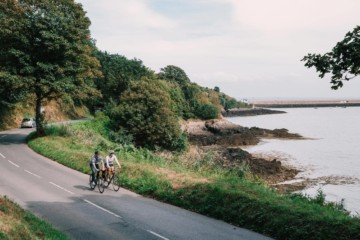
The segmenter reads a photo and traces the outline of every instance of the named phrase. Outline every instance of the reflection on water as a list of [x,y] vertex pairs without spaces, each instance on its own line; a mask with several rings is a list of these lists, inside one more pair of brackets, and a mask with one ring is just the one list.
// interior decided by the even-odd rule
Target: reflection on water
[[[312,139],[302,140],[289,140],[265,139],[258,146],[247,147],[248,152],[260,154],[275,154],[280,158],[285,157],[287,163],[297,166],[304,170],[296,177],[300,178],[304,177],[314,179],[318,178],[323,179],[332,177],[335,181],[320,181],[317,186],[312,187],[304,191],[310,195],[315,195],[320,185],[328,200],[339,201],[344,197],[346,208],[354,213],[360,213],[360,113],[360,107],[350,107],[348,108],[314,108],[283,109],[288,113],[284,114],[264,115],[260,116],[228,118],[228,120],[240,125],[250,127],[254,126],[271,129],[280,128],[287,128],[289,132],[298,133],[303,136]],[[346,179],[351,179],[355,181],[346,181]]]

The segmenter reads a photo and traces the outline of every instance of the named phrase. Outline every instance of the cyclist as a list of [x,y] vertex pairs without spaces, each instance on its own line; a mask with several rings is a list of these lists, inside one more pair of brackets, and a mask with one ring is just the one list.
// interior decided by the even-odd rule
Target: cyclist
[[[95,183],[96,183],[99,176],[99,171],[102,170],[103,170],[103,161],[101,156],[100,155],[99,151],[95,151],[94,156],[91,158],[90,162],[90,166],[92,174],[92,178]],[[95,172],[97,172],[96,177],[95,176]]]
[[120,169],[121,167],[121,166],[116,156],[115,155],[113,150],[111,150],[110,149],[109,154],[107,157],[106,155],[105,166],[107,169],[107,174],[106,172],[107,179],[109,182],[110,173],[113,173],[114,171],[114,161],[116,162]]

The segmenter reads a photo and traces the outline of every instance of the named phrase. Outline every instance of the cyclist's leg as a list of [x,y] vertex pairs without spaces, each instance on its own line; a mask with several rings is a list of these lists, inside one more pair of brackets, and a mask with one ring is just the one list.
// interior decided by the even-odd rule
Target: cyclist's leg
[[109,170],[109,166],[105,165],[105,172],[106,172],[105,176],[107,180],[109,179],[110,171]]
[[[95,180],[96,182],[98,178],[99,180],[99,175],[100,171],[97,171],[96,177]],[[96,165],[97,169],[99,169],[99,165],[97,163]]]
[[95,172],[96,172],[93,166],[93,165],[90,164],[91,173],[92,177],[92,181],[95,181]]

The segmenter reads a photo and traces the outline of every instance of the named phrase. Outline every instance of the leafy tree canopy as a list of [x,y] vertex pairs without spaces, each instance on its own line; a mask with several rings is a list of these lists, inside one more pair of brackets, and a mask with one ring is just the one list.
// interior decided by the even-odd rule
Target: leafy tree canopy
[[184,70],[179,67],[173,65],[169,65],[163,68],[162,68],[159,74],[159,78],[162,79],[169,81],[177,82],[181,87],[188,83],[190,83],[190,80]]
[[344,39],[336,44],[332,51],[324,54],[309,54],[302,59],[302,61],[305,61],[305,66],[309,68],[311,67],[315,67],[317,72],[319,72],[319,77],[322,78],[327,74],[331,74],[331,79],[332,89],[337,89],[343,87],[343,81],[348,81],[353,78],[360,74],[360,26],[356,26],[353,31],[347,33]]
[[157,146],[169,149],[173,149],[174,147],[185,146],[185,144],[178,144],[182,137],[179,123],[174,113],[171,108],[171,98],[164,88],[160,81],[145,78],[139,81],[132,81],[129,87],[121,96],[119,105],[113,108],[110,112],[110,116],[113,121],[115,126],[118,130],[124,129],[133,136],[136,145],[141,146],[146,146],[152,148]]
[[[90,79],[100,76],[102,72],[98,71],[99,64],[96,58],[91,55],[93,51],[89,32],[90,20],[86,17],[81,5],[76,3],[72,0],[8,0],[0,2],[0,73],[1,91],[6,87],[9,95],[14,96],[4,100],[15,101],[25,93],[36,95],[36,119],[38,132],[42,132],[41,115],[41,104],[43,100],[58,97],[64,94],[83,96],[96,93],[92,87]],[[16,90],[21,90],[20,95]]]
[[101,69],[104,77],[97,80],[96,84],[98,88],[101,92],[103,97],[103,100],[108,101],[111,99],[116,101],[119,97],[119,95],[127,89],[129,85],[131,80],[139,80],[144,77],[154,78],[154,72],[145,66],[144,66],[142,61],[138,59],[132,59],[130,60],[123,56],[116,54],[110,54],[106,52],[96,51],[96,58],[100,61],[101,65]]

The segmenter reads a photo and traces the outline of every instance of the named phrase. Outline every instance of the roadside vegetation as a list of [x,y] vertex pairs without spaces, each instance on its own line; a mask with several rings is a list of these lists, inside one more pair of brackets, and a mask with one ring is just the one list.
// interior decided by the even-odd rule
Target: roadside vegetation
[[280,194],[268,187],[260,180],[252,178],[245,166],[237,169],[228,169],[218,165],[213,159],[211,152],[204,153],[197,157],[187,155],[188,153],[175,153],[154,152],[144,148],[137,148],[127,140],[111,131],[109,118],[100,113],[95,120],[70,125],[52,126],[45,129],[46,133],[45,137],[34,138],[30,135],[28,143],[34,150],[64,165],[85,173],[89,173],[88,162],[90,157],[96,148],[105,154],[110,149],[115,149],[123,167],[120,174],[122,187],[132,190],[140,194],[151,197],[196,212],[222,220],[232,224],[259,232],[277,239],[360,239],[360,219],[349,215],[343,208],[342,204],[329,203],[325,202],[324,194],[320,191],[314,199],[294,194]]
[[22,208],[15,203],[10,200],[6,197],[0,197],[0,240],[25,239],[33,240],[37,239],[62,240],[69,239],[65,234],[53,228],[51,225],[40,219],[31,213],[22,209]]

